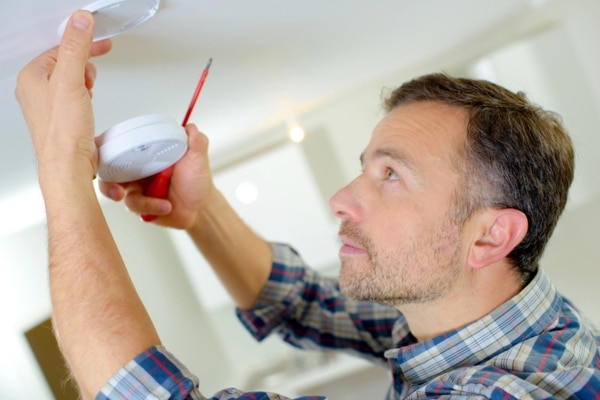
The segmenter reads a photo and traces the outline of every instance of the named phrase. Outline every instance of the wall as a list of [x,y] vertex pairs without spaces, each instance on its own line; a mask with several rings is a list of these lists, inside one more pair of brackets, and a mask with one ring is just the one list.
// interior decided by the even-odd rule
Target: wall
[[484,55],[468,68],[467,74],[488,78],[513,90],[524,91],[530,99],[548,109],[558,112],[571,136],[575,150],[575,175],[566,209],[542,259],[542,268],[547,271],[559,290],[574,301],[596,324],[600,325],[599,294],[595,287],[600,277],[600,273],[595,267],[600,261],[600,234],[593,229],[599,221],[600,193],[598,178],[600,171],[600,158],[598,154],[598,141],[600,94],[597,72],[600,61],[600,53],[590,38],[600,34],[597,24],[591,20],[590,15],[600,15],[600,3],[583,1],[565,13],[564,22],[538,33],[534,36],[511,43]]
[[46,239],[43,225],[39,224],[7,237],[0,238],[0,315],[2,315],[2,327],[0,331],[0,340],[3,344],[6,359],[11,362],[0,363],[0,387],[3,397],[16,400],[25,398],[50,399],[50,390],[45,381],[40,369],[35,367],[36,363],[33,353],[29,349],[24,332],[48,318],[50,312],[49,293],[47,285],[46,260]]
[[[138,291],[156,325],[161,338],[168,348],[202,378],[203,388],[208,392],[226,386],[231,380],[229,360],[222,356],[224,349],[214,330],[214,323],[210,316],[200,305],[165,231],[141,222],[119,204],[106,203],[103,207],[116,240]],[[0,240],[0,311],[4,317],[0,336],[6,352],[5,356],[12,361],[0,364],[0,387],[3,399],[53,399],[24,337],[24,332],[50,316],[50,307],[46,268],[47,264],[45,226],[41,223]]]
[[567,210],[560,221],[545,253],[541,262],[543,267],[559,290],[577,305],[600,328],[600,296],[598,292],[598,283],[600,279],[600,272],[597,267],[600,263],[600,235],[597,228],[600,223],[600,195],[575,208]]

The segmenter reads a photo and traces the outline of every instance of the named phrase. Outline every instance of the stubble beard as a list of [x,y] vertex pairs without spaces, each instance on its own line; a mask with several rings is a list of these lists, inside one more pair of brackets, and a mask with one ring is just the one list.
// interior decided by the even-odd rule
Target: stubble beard
[[[371,239],[362,234],[360,230],[344,221],[340,228],[340,234],[350,238],[366,251],[366,260],[360,260],[354,257],[340,258],[342,263],[339,280],[341,292],[355,300],[371,301],[396,307],[406,304],[423,303],[441,298],[446,294],[458,279],[459,271],[460,250],[459,231],[456,225],[449,221],[429,235],[426,242],[414,240],[401,251],[378,249]],[[444,249],[451,245],[451,252]]]

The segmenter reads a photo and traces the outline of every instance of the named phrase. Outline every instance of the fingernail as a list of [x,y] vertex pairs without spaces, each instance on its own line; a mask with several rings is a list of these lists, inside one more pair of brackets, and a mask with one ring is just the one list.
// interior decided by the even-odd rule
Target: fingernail
[[164,202],[159,205],[159,212],[162,213],[167,213],[171,211],[171,205],[168,203]]
[[89,27],[91,23],[90,17],[87,13],[78,11],[78,12],[74,13],[71,18],[71,24],[76,28],[82,30],[87,30]]

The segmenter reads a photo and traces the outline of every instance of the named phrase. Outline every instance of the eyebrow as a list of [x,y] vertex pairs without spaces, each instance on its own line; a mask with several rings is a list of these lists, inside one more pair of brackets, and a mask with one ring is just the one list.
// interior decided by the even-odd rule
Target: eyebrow
[[[414,160],[410,155],[403,151],[399,149],[393,148],[379,148],[372,154],[371,158],[374,159],[389,158],[403,165],[409,169],[414,175],[415,171],[415,164]],[[361,166],[365,166],[366,158],[364,151],[360,156],[360,160]]]

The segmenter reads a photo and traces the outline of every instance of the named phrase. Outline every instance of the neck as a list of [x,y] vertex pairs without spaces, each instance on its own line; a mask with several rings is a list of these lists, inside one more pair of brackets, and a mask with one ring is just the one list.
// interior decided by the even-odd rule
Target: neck
[[420,343],[478,320],[492,311],[519,293],[522,288],[517,275],[508,264],[498,263],[482,269],[471,269],[467,275],[460,278],[450,292],[435,300],[422,303],[403,304],[397,307],[406,318],[412,334]]

